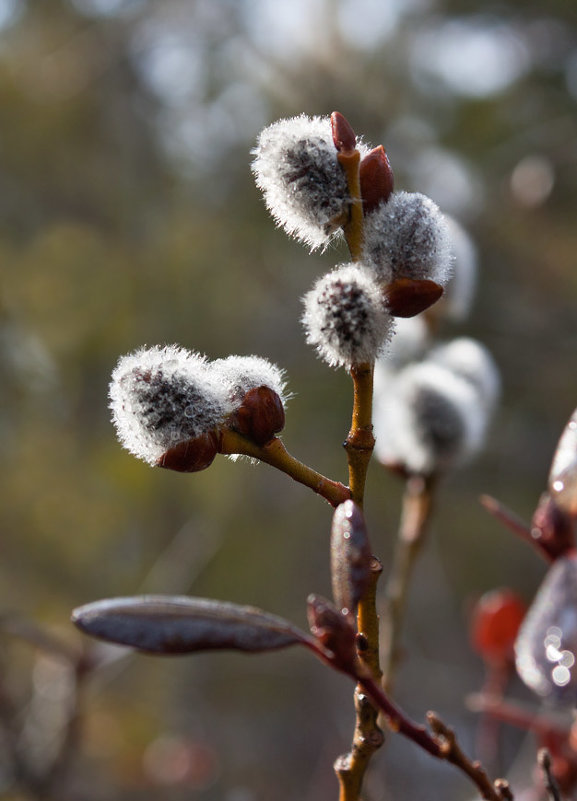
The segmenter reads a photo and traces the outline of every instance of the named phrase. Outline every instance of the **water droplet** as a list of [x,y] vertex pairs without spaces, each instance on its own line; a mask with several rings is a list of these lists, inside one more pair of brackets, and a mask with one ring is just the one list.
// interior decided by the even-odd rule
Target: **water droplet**
[[195,408],[194,406],[189,404],[185,407],[184,412],[185,417],[190,418],[194,416],[195,412]]
[[552,674],[552,678],[554,682],[558,687],[563,687],[570,683],[571,678],[571,674],[569,670],[565,667],[559,665],[553,669]]
[[577,674],[575,655],[577,651],[577,555],[561,557],[553,564],[544,580],[522,625],[515,645],[517,670],[521,678],[529,687],[542,696],[546,696],[565,704],[574,706],[577,701]]

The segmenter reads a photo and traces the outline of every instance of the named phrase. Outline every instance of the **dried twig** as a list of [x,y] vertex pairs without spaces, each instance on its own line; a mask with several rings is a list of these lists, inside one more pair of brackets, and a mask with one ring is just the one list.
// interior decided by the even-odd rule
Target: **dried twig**
[[383,685],[386,691],[391,691],[396,666],[398,662],[400,637],[410,581],[415,563],[422,546],[432,512],[435,481],[432,477],[427,478],[414,476],[408,478],[403,499],[403,508],[393,563],[387,582],[385,592],[385,604],[383,618]]
[[552,763],[550,753],[545,747],[539,750],[537,757],[537,761],[543,775],[545,786],[550,801],[562,801],[562,798],[559,786],[552,772]]

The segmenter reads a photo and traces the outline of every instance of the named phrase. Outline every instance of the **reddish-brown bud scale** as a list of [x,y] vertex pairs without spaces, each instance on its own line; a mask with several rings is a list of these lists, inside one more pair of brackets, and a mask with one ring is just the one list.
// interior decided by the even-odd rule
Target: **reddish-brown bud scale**
[[392,169],[384,147],[380,145],[368,153],[362,160],[360,164],[360,177],[361,193],[363,204],[363,213],[367,214],[383,202],[387,201],[394,189],[394,178]]
[[514,644],[521,624],[526,614],[526,607],[522,600],[512,591],[507,589],[499,589],[484,594],[475,605],[471,621],[470,630],[472,645],[476,652],[480,654],[484,661],[495,664],[508,664],[512,662],[514,657]]
[[410,318],[424,311],[435,303],[443,295],[443,288],[432,280],[415,280],[407,278],[398,278],[384,288],[384,294],[389,311],[393,317]]
[[340,611],[329,601],[317,595],[311,594],[307,600],[307,613],[311,632],[325,648],[332,652],[334,659],[334,666],[345,672],[353,671],[356,658],[356,632],[354,624],[354,617],[349,613],[344,613]]
[[231,421],[231,427],[251,440],[258,445],[262,446],[269,442],[274,436],[284,428],[285,420],[285,411],[279,395],[266,385],[250,389],[245,395],[241,405],[234,414]]
[[545,492],[541,498],[533,517],[531,533],[533,538],[546,552],[552,560],[562,557],[575,548],[575,519],[556,503],[555,499]]
[[218,435],[216,431],[211,431],[189,440],[182,442],[165,452],[157,462],[157,466],[180,472],[197,472],[205,469],[210,466],[218,451]]
[[335,111],[331,115],[331,124],[333,140],[336,149],[340,152],[350,152],[355,150],[356,146],[356,137],[355,133],[347,119],[340,113]]

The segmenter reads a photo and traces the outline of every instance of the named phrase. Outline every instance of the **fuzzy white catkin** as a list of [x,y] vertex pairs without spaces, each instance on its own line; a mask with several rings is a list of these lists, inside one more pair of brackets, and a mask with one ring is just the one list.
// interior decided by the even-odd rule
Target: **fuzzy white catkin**
[[250,390],[261,386],[265,386],[273,390],[280,398],[284,406],[288,398],[286,391],[286,383],[284,371],[266,359],[258,356],[238,356],[234,355],[223,359],[217,359],[210,364],[210,370],[227,388],[230,400],[234,405],[239,404],[246,393]]
[[303,299],[305,309],[302,320],[306,333],[307,342],[315,347],[320,357],[331,366],[343,366],[349,368],[353,365],[374,361],[394,332],[394,320],[388,312],[379,287],[368,272],[356,264],[346,264],[321,277]]
[[309,117],[301,115],[296,117],[277,121],[263,130],[253,152],[255,156],[252,167],[256,183],[263,193],[265,202],[276,223],[290,235],[305,243],[313,250],[327,245],[347,214],[350,200],[345,174],[337,160],[337,151],[333,143],[331,124],[329,117]]
[[471,338],[461,337],[434,348],[429,354],[427,359],[448,369],[455,374],[471,383],[475,388],[481,401],[489,411],[492,411],[499,397],[501,384],[499,372],[493,358],[487,349],[482,344]]
[[460,322],[468,317],[472,305],[476,287],[478,266],[478,256],[476,248],[469,234],[458,221],[449,216],[445,216],[453,257],[453,274],[445,288],[444,294],[441,301],[441,307],[448,318],[456,322]]
[[398,372],[409,364],[423,358],[430,345],[430,335],[428,326],[422,314],[409,318],[395,318],[395,333],[384,352],[380,354],[375,363],[374,374],[374,392],[376,396],[387,391],[389,383],[393,381]]
[[365,216],[363,262],[374,271],[379,281],[386,284],[398,278],[407,278],[415,280],[431,280],[442,286],[446,285],[451,275],[453,258],[448,228],[442,213],[431,199],[419,193],[398,192],[391,195],[387,201]]
[[121,444],[134,455],[154,466],[166,451],[179,444],[214,429],[231,410],[225,387],[211,376],[205,358],[174,345],[142,348],[121,358],[113,372],[109,392],[113,423]]
[[470,382],[439,365],[427,361],[410,365],[399,372],[387,386],[387,391],[375,395],[373,422],[376,441],[374,454],[384,464],[401,466],[411,474],[428,475],[447,470],[465,462],[472,457],[482,444],[488,421],[488,411],[482,402],[476,389]]

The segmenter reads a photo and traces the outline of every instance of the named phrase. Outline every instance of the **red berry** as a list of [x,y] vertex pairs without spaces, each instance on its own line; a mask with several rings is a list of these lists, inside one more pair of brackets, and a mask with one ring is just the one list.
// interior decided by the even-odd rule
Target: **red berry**
[[526,607],[522,600],[512,591],[508,589],[499,589],[484,594],[477,602],[474,608],[470,627],[471,639],[474,650],[478,652],[486,662],[498,663],[511,662],[514,656],[514,645],[518,631],[526,613]]

